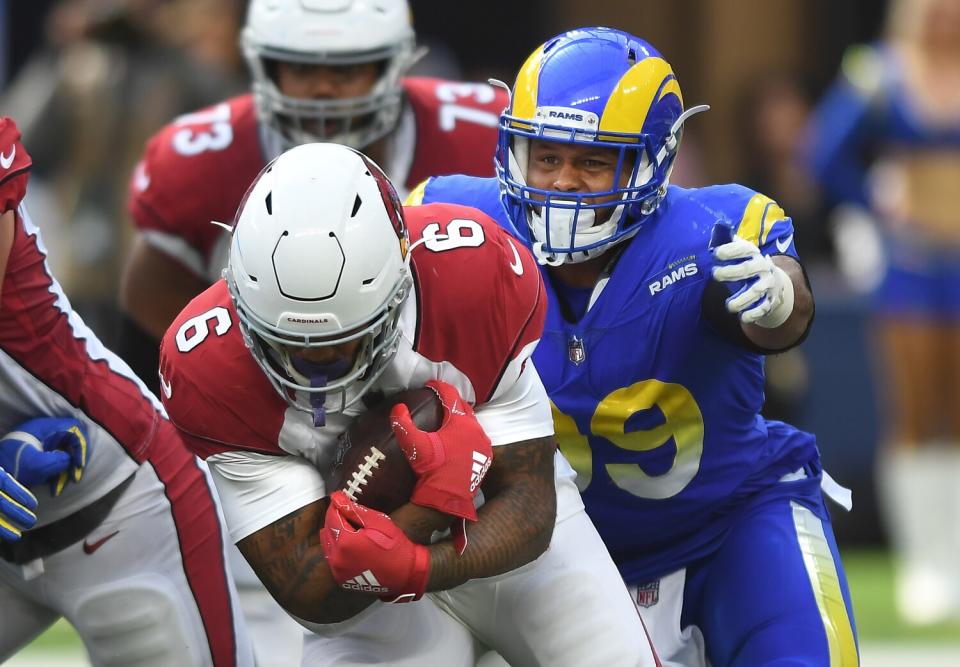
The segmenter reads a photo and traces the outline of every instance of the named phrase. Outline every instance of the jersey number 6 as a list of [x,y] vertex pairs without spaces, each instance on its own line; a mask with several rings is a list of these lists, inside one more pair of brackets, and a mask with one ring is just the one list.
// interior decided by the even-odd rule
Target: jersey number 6
[[485,242],[484,229],[478,222],[468,219],[454,219],[447,222],[446,229],[442,230],[439,222],[434,222],[424,226],[422,233],[423,245],[428,249],[434,252],[442,252],[463,247],[479,247]]
[[175,337],[178,350],[183,353],[188,353],[199,345],[209,336],[210,330],[209,322],[215,319],[214,332],[219,336],[223,335],[233,326],[229,311],[224,307],[218,306],[185,321],[178,330]]

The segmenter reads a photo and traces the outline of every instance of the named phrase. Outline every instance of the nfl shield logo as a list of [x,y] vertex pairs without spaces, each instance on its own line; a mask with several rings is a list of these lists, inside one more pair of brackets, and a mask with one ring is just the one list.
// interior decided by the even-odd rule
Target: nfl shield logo
[[660,580],[638,586],[636,594],[636,604],[645,608],[650,608],[659,602],[659,586]]
[[570,361],[576,365],[580,365],[585,359],[585,352],[582,339],[575,336],[572,336],[568,344],[568,353]]

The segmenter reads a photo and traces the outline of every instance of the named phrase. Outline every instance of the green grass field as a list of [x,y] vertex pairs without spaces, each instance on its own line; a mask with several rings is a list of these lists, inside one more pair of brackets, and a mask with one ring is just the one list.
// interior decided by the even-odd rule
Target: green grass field
[[[919,629],[909,627],[900,622],[893,609],[893,584],[891,559],[887,553],[879,550],[844,550],[843,555],[853,599],[860,641],[868,644],[872,642],[935,645],[946,647],[955,644],[960,657],[960,622],[933,626]],[[75,632],[69,625],[61,621],[37,639],[23,653],[58,653],[64,655],[83,655],[83,651]]]
[[936,625],[920,628],[905,626],[898,618],[894,610],[893,577],[892,561],[888,553],[881,551],[849,550],[842,553],[853,600],[855,616],[859,635],[862,640],[877,640],[960,643],[960,619],[954,623]]

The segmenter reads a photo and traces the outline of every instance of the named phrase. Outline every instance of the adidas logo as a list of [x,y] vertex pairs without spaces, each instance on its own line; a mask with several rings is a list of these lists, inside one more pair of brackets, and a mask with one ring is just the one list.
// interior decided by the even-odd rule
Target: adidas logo
[[341,587],[345,589],[363,592],[374,593],[388,593],[389,589],[381,585],[372,572],[369,569],[343,583]]
[[491,462],[490,458],[474,450],[471,476],[470,489],[471,493],[475,491],[482,481],[489,467]]

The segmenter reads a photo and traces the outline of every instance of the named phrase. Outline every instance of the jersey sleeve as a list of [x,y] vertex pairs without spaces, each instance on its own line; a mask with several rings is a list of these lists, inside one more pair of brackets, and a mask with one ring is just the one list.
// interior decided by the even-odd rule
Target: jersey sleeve
[[230,223],[243,194],[263,164],[252,103],[246,95],[179,118],[148,140],[144,155],[134,170],[128,189],[128,211],[136,228],[157,248],[178,260],[199,275],[204,276],[209,255],[223,230],[210,221]]
[[443,203],[408,209],[412,241],[423,238],[422,245],[414,250],[413,264],[419,314],[413,350],[426,358],[450,363],[468,378],[475,394],[475,405],[480,406],[508,393],[510,385],[520,380],[527,362],[542,333],[546,312],[546,295],[537,265],[527,249],[480,210]]
[[478,209],[497,222],[514,236],[523,239],[514,226],[506,217],[501,203],[499,185],[495,178],[484,178],[462,175],[432,177],[421,182],[406,198],[405,205],[422,205],[436,203],[445,203],[458,204]]
[[227,452],[214,455],[207,459],[220,498],[231,539],[235,543],[296,510],[325,496],[325,486],[317,469],[305,459],[293,456],[279,457],[249,452]]
[[[778,204],[768,196],[750,191],[745,188],[741,188],[749,198],[739,213],[739,220],[735,226],[736,235],[758,246],[764,255],[788,255],[799,260],[794,241],[794,229],[792,220]],[[736,212],[731,218],[736,219]]]
[[509,100],[505,91],[485,83],[450,81],[432,78],[411,77],[404,80],[404,89],[415,116],[417,141],[410,172],[405,184],[409,189],[431,175],[462,174],[485,177],[494,175],[494,156],[498,133],[499,114],[508,106]]
[[531,439],[548,437],[554,433],[553,420],[546,391],[533,364],[522,360],[519,364],[519,374],[510,373],[503,378],[497,392],[491,400],[479,406],[475,411],[476,417],[494,446],[509,444]]
[[160,351],[160,372],[161,398],[171,420],[179,429],[188,448],[201,458],[229,451],[250,451],[273,455],[285,455],[279,444],[279,435],[283,426],[286,404],[274,390],[251,356],[243,341],[238,322],[223,281],[219,281],[193,300],[174,321],[163,338]]

